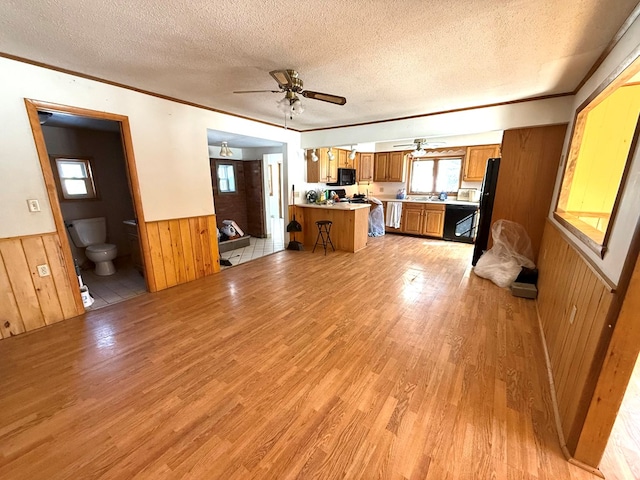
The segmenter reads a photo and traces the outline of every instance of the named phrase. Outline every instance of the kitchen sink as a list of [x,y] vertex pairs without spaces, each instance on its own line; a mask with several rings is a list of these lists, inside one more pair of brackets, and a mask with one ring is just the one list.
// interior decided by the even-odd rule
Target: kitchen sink
[[410,199],[411,201],[424,202],[428,202],[432,201],[436,202],[440,202],[443,201],[438,198],[439,197],[421,196],[423,197],[411,197]]

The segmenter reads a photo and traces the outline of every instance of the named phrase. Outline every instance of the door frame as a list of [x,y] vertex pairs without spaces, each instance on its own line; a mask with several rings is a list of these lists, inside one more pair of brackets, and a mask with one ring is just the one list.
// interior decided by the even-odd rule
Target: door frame
[[[25,98],[25,104],[40,163],[57,233],[61,243],[67,273],[72,285],[77,281],[77,277],[71,249],[61,209],[56,185],[44,136],[38,116],[38,111],[69,114],[98,119],[114,121],[120,123],[120,130],[129,187],[132,196],[144,266],[145,279],[147,290],[153,292],[157,290],[151,266],[150,248],[143,211],[129,121],[127,116]],[[78,307],[84,309],[79,289],[73,289],[73,295]]]

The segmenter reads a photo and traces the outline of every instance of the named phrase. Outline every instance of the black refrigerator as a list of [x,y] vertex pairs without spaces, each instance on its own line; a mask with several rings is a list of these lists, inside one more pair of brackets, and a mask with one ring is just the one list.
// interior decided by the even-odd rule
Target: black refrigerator
[[472,261],[472,265],[475,266],[478,260],[487,248],[491,225],[492,211],[493,209],[500,163],[500,158],[488,158],[485,174],[482,183],[479,207],[479,217],[477,233]]

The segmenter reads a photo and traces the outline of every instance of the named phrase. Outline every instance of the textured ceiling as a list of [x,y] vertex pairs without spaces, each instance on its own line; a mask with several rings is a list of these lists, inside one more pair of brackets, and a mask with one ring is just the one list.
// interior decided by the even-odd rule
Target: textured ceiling
[[283,117],[275,105],[281,96],[273,93],[233,94],[233,90],[272,89],[277,86],[268,71],[289,68],[297,69],[307,89],[345,96],[348,104],[340,106],[303,98],[305,112],[287,123],[290,127],[303,130],[387,119],[573,91],[636,5],[637,0],[367,0],[313,0],[305,1],[275,0],[157,0],[88,2],[84,0],[0,0],[0,52],[63,68],[255,119],[282,125]]

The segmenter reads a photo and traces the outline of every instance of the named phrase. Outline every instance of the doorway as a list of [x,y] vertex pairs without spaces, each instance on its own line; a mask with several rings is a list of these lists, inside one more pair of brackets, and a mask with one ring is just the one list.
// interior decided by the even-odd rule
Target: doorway
[[[147,292],[148,286],[145,277],[139,222],[143,224],[130,139],[126,117],[26,100],[27,108],[57,230],[65,255],[74,260],[66,261],[67,268],[74,268],[69,277],[74,279],[77,273],[84,306],[86,310],[101,308]],[[99,243],[115,257],[110,268],[95,268],[102,261],[91,255],[94,261],[87,258],[87,241],[72,233],[79,232],[78,228],[88,224],[103,225],[106,229],[106,240],[93,239],[91,244]]]
[[[250,261],[272,253],[284,250],[283,181],[284,144],[274,141],[214,130],[207,130],[211,171],[212,186],[219,237],[219,248],[222,269]],[[230,221],[235,230],[227,228]]]

